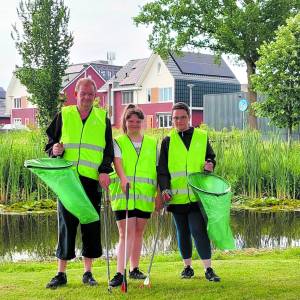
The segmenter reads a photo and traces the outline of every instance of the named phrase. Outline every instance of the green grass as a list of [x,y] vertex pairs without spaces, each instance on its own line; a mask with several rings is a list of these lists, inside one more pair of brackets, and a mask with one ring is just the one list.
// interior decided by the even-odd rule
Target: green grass
[[[259,251],[254,249],[226,253],[217,251],[214,255],[214,266],[218,274],[223,280],[219,283],[208,282],[204,278],[203,269],[198,259],[194,262],[195,276],[192,280],[182,280],[178,277],[182,267],[178,254],[162,255],[155,257],[151,278],[152,288],[140,288],[141,282],[129,280],[128,291],[126,295],[122,294],[119,288],[113,290],[112,294],[107,293],[106,268],[105,261],[101,259],[95,262],[94,273],[99,282],[99,287],[84,287],[81,282],[82,270],[81,262],[71,262],[68,269],[68,286],[54,290],[47,290],[44,286],[54,274],[56,269],[56,262],[6,263],[0,265],[0,293],[1,299],[94,299],[299,299],[300,291],[300,248],[293,249],[270,251]],[[142,258],[141,269],[146,270],[149,258]],[[116,269],[114,260],[111,267],[113,273]]]

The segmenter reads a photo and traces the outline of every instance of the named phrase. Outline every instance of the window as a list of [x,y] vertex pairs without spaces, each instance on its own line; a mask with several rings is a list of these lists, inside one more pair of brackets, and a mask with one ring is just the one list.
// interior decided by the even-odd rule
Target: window
[[126,104],[133,103],[133,91],[126,91],[122,92],[122,104]]
[[157,67],[157,74],[160,74],[161,70],[161,64],[162,63],[158,62]]
[[22,119],[20,118],[14,118],[13,121],[14,124],[17,125],[22,125]]
[[172,127],[172,119],[170,114],[162,114],[158,115],[158,124],[159,128],[168,128]]
[[160,88],[159,91],[159,101],[162,102],[172,101],[172,89],[171,87],[169,88]]
[[146,91],[147,95],[147,101],[150,102],[151,102],[151,89],[147,89]]
[[14,98],[14,108],[21,108],[21,98]]

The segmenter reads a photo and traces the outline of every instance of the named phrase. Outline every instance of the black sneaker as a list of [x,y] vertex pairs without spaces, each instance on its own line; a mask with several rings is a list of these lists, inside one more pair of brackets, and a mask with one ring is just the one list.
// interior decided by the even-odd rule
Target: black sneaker
[[110,282],[109,285],[112,287],[117,287],[122,285],[123,279],[123,275],[119,272],[118,271]]
[[58,272],[58,274],[54,277],[51,280],[46,286],[46,288],[55,289],[60,286],[66,285],[67,281],[67,278],[66,273],[62,272]]
[[190,267],[192,266],[187,265],[189,266],[185,266],[183,271],[181,273],[181,278],[184,279],[189,279],[194,276],[194,270]]
[[129,273],[129,278],[134,279],[139,279],[141,280],[146,278],[146,275],[141,272],[137,266],[136,268],[135,268],[131,271]]
[[88,271],[84,273],[83,276],[82,281],[83,283],[91,286],[94,286],[98,285],[98,282],[94,279],[92,273]]
[[221,278],[220,280],[220,277],[215,274],[214,270],[210,267],[209,266],[206,270],[205,274],[205,278],[210,281],[219,282],[220,282]]

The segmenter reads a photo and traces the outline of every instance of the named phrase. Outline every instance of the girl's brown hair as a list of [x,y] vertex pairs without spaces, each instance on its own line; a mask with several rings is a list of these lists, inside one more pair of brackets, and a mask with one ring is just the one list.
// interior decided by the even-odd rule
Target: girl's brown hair
[[123,112],[123,114],[121,120],[122,128],[124,133],[127,133],[126,121],[133,115],[136,115],[140,120],[144,120],[144,114],[141,109],[136,106],[137,105],[132,104],[128,104],[125,108]]

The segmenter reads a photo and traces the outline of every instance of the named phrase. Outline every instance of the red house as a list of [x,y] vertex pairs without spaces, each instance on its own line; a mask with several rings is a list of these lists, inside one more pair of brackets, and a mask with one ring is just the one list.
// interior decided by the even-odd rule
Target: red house
[[[75,89],[76,84],[79,79],[85,77],[90,77],[95,81],[97,88],[100,88],[104,83],[118,72],[122,67],[109,64],[107,61],[95,61],[84,64],[74,64],[69,66],[66,71],[66,74],[63,79],[61,94],[66,96],[65,105],[69,105],[76,104]],[[19,124],[37,126],[37,108],[28,101],[28,93],[26,89],[14,75],[13,75],[6,94],[6,102],[7,110],[11,112],[11,116],[10,120],[11,124],[19,125]],[[96,94],[100,99],[100,105],[103,105],[100,92]]]
[[[105,83],[108,80],[118,72],[121,68],[121,66],[117,66],[108,64],[108,62],[104,61],[96,61],[86,64],[78,64],[69,66],[63,79],[63,86],[61,94],[66,96],[66,100],[65,105],[71,105],[76,104],[75,89],[78,80],[82,78],[88,78],[86,77],[92,78],[95,82],[98,89],[102,87]],[[100,101],[99,105],[103,106],[103,99],[100,97],[102,96],[98,91],[96,97],[98,97]]]

